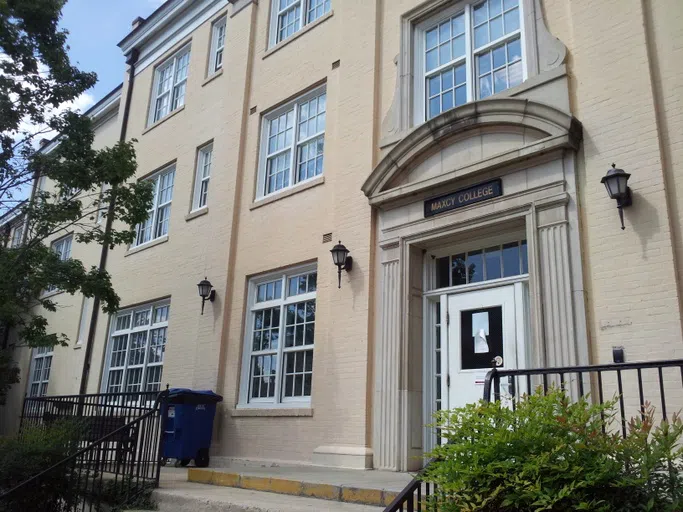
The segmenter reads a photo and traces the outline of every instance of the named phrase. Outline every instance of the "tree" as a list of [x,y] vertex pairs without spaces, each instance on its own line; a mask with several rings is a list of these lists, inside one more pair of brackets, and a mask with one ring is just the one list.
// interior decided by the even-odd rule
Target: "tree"
[[[107,271],[96,267],[86,268],[82,262],[74,259],[62,260],[46,243],[58,233],[74,232],[74,242],[114,246],[133,242],[135,235],[134,226],[146,219],[153,195],[150,185],[133,180],[137,166],[133,141],[123,142],[102,150],[93,149],[94,132],[91,118],[66,107],[96,83],[96,74],[82,71],[72,65],[68,56],[67,32],[57,27],[66,0],[0,0],[0,214],[16,208],[24,219],[23,243],[13,248],[6,238],[0,241],[0,326],[15,333],[17,344],[33,347],[42,347],[69,344],[66,334],[50,332],[43,311],[57,311],[58,305],[44,290],[58,289],[71,294],[79,293],[99,300],[105,313],[115,312],[120,304]],[[16,372],[6,355],[0,358],[0,375],[10,376],[0,384],[0,404],[4,398],[6,389],[16,378]],[[38,190],[35,184],[44,177],[55,185],[49,190]],[[55,143],[38,148],[38,142],[48,134],[56,134]],[[25,200],[28,187],[34,189],[29,200]]]

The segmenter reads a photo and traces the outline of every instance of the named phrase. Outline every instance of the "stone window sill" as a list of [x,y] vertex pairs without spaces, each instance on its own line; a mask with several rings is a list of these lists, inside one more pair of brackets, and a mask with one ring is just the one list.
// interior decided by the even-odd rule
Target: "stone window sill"
[[125,255],[125,257],[141,252],[152,247],[154,247],[164,243],[168,242],[169,238],[168,235],[164,235],[164,236],[136,247],[129,249]]
[[201,208],[193,211],[192,211],[185,216],[185,222],[190,221],[198,217],[208,214],[209,210],[208,206],[205,206]]
[[286,39],[280,42],[268,49],[263,56],[262,59],[265,59],[293,41],[297,39],[324,22],[330,18],[334,15],[334,10],[330,10],[330,11],[316,20],[304,26],[303,28]]
[[288,408],[284,407],[282,408],[250,408],[234,409],[230,411],[232,417],[313,417],[313,408]]
[[184,111],[186,105],[182,105],[184,106],[180,107],[160,120],[147,127],[142,133],[141,135],[144,135],[178,114]]
[[203,87],[205,86],[214,80],[223,75],[224,71],[223,67],[220,70],[212,74],[205,79],[201,85]]
[[250,206],[250,210],[252,210],[272,203],[311,188],[324,184],[324,176],[319,176],[317,177],[280,192],[274,194],[254,201]]

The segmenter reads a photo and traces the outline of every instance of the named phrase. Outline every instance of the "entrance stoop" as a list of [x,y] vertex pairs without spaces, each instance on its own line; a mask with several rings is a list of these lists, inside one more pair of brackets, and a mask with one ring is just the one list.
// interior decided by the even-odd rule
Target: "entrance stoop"
[[[160,489],[157,493],[161,511],[182,511],[184,508],[167,508],[166,504],[180,505],[180,497],[196,494],[203,499],[216,499],[222,506],[221,510],[234,510],[224,504],[234,501],[236,506],[244,506],[251,503],[247,508],[234,508],[235,512],[241,510],[257,511],[262,509],[253,507],[261,502],[269,511],[322,510],[345,510],[349,512],[376,511],[392,502],[396,496],[414,477],[410,474],[371,470],[367,471],[304,466],[270,466],[237,464],[228,467],[208,469],[190,468],[186,470],[163,468]],[[268,508],[271,502],[276,508]],[[194,502],[195,507],[201,503]]]

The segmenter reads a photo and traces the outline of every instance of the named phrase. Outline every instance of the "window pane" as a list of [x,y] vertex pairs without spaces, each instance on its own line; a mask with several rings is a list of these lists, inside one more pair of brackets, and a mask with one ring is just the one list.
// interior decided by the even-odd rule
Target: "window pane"
[[142,332],[137,332],[132,334],[130,340],[130,345],[128,361],[128,366],[140,365],[144,364],[145,356],[145,350],[147,342],[147,330]]
[[141,391],[143,370],[142,368],[135,368],[133,369],[128,369],[126,373],[126,377],[125,392],[129,393],[132,392],[137,392]]
[[489,280],[498,279],[502,277],[501,266],[501,253],[500,246],[496,246],[485,250],[486,270],[486,279]]
[[133,327],[138,327],[148,325],[150,320],[150,312],[149,308],[144,310],[136,311],[134,317]]
[[474,13],[473,20],[475,26],[480,24],[486,22],[488,18],[487,3],[488,2],[484,2],[478,6],[474,8]]
[[507,34],[515,31],[520,28],[519,17],[519,9],[513,9],[512,11],[506,12],[504,16],[505,32]]
[[330,0],[310,0],[307,18],[307,22],[309,23],[319,18],[324,14],[330,10]]
[[117,331],[124,330],[128,329],[130,326],[131,315],[129,314],[125,314],[127,315],[119,316],[117,317],[116,322],[115,330]]
[[299,4],[297,6],[278,16],[278,41],[281,41],[290,36],[299,29],[299,25],[301,16],[301,10]]
[[466,263],[468,278],[468,283],[472,283],[479,282],[483,281],[483,258],[482,251],[480,250],[478,251],[473,251],[468,253]]
[[525,274],[529,272],[528,265],[527,240],[523,240],[521,243],[520,248],[520,255],[522,263],[522,274]]
[[151,336],[148,353],[148,364],[155,363],[162,363],[164,359],[165,348],[167,332],[167,328],[162,328],[151,331]]
[[520,264],[519,243],[515,242],[503,245],[502,253],[503,265],[503,277],[508,277],[518,275],[520,274]]
[[488,0],[489,10],[489,16],[493,18],[494,17],[500,15],[502,12],[502,7],[501,0]]
[[297,181],[303,181],[314,177],[322,173],[323,168],[324,136],[318,138],[306,143],[299,147],[298,160],[299,169],[297,176]]
[[491,95],[492,93],[491,75],[488,75],[480,78],[480,98],[483,99]]
[[267,355],[265,356],[257,356],[252,358],[251,381],[252,388],[250,396],[253,398],[273,398],[275,391],[275,380],[277,355]]
[[161,387],[161,383],[163,368],[162,366],[154,366],[147,369],[147,374],[145,386],[145,391],[159,391]]
[[280,306],[279,306],[254,313],[254,321],[252,351],[256,352],[263,351],[276,350],[278,347],[280,319]]
[[467,275],[465,258],[465,254],[459,254],[452,257],[452,286],[463,285],[467,283]]
[[522,64],[520,60],[510,66],[508,69],[508,73],[509,87],[513,87],[518,85],[522,83],[523,78],[522,71]]
[[285,383],[283,397],[299,397],[310,396],[311,392],[312,369],[313,361],[313,350],[293,352],[285,354]]
[[489,42],[488,27],[489,25],[485,24],[481,26],[476,28],[475,28],[474,32],[475,36],[475,48],[479,48]]
[[442,288],[450,286],[449,273],[449,257],[436,258],[436,288]]
[[495,41],[495,40],[500,38],[504,35],[503,22],[503,16],[499,16],[494,18],[490,21],[490,37],[491,41]]

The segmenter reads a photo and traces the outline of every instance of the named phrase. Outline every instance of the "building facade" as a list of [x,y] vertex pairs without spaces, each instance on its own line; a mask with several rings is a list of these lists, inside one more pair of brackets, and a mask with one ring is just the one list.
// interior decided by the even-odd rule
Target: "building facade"
[[[213,457],[219,457],[405,471],[419,467],[421,455],[437,441],[427,426],[434,411],[478,400],[492,362],[503,368],[561,366],[611,362],[613,347],[623,347],[628,361],[683,358],[681,302],[683,162],[683,73],[676,64],[683,56],[683,5],[674,0],[426,0],[361,1],[357,0],[169,0],[146,20],[139,19],[120,45],[129,62],[113,115],[98,126],[97,143],[112,144],[125,122],[127,137],[137,139],[139,178],[155,182],[155,202],[132,247],[114,249],[107,264],[123,306],[117,316],[98,318],[88,392],[154,391],[164,386],[214,389],[225,397],[217,418]],[[78,343],[86,307],[81,297],[62,297],[71,307],[52,321],[74,335],[72,347],[54,349],[49,378],[37,381],[30,374],[45,354],[19,355],[26,374],[2,416],[14,418],[25,393],[77,393],[74,367],[82,364]],[[621,230],[615,205],[599,182],[613,162],[632,174],[633,205],[625,210],[625,230]],[[339,239],[350,250],[354,266],[339,277],[329,251]],[[217,295],[202,313],[195,284],[206,276]],[[97,259],[73,246],[73,257]]]

